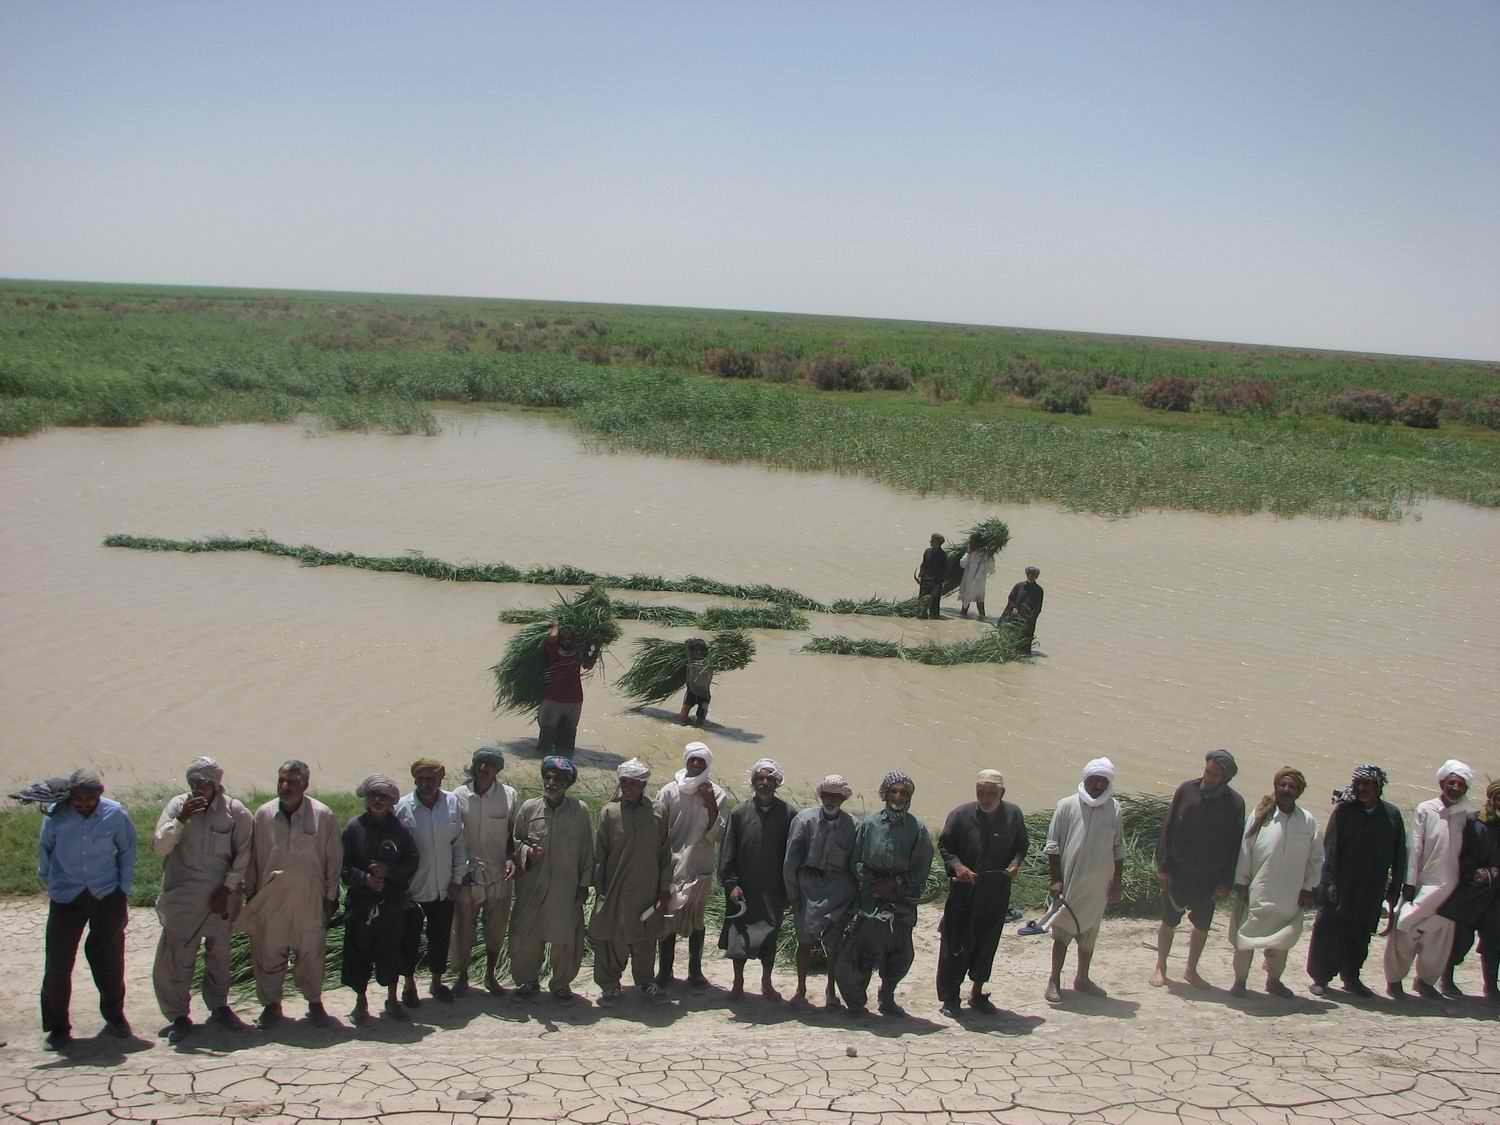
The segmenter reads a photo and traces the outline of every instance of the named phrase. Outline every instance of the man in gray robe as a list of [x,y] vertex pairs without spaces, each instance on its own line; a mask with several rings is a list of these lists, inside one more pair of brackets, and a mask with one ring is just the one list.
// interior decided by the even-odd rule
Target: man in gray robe
[[815,951],[822,950],[827,967],[825,1007],[839,1006],[833,969],[837,960],[843,929],[857,890],[848,865],[855,838],[855,823],[841,807],[852,794],[852,788],[842,775],[828,775],[816,787],[820,806],[798,812],[791,824],[783,870],[786,892],[798,934],[797,989],[791,1002],[794,1007],[806,1004],[807,978]]

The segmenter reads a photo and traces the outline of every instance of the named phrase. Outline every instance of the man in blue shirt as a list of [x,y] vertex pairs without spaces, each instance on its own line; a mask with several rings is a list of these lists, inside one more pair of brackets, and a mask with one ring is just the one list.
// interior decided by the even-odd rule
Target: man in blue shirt
[[103,781],[95,769],[78,769],[68,779],[66,796],[53,805],[43,823],[38,846],[38,878],[46,884],[50,902],[45,941],[45,965],[41,999],[42,1026],[50,1048],[61,1051],[71,1040],[70,1008],[72,971],[85,926],[90,931],[83,948],[100,995],[100,1009],[110,1035],[128,1039],[132,1033],[124,1013],[124,960],[125,936],[136,855],[136,832],[123,806],[103,796]]

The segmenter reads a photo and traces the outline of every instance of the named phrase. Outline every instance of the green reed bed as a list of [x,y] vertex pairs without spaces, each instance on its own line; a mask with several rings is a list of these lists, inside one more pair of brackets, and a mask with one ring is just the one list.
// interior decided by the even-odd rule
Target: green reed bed
[[[712,607],[701,612],[677,606],[614,601],[614,616],[620,620],[637,620],[670,627],[697,627],[712,631],[753,628],[757,629],[802,631],[810,627],[806,615],[784,606],[754,607]],[[498,620],[505,624],[524,624],[551,619],[549,610],[541,609],[513,609],[498,612]]]
[[898,659],[921,664],[941,666],[978,663],[1004,664],[1021,659],[1026,653],[1020,646],[1013,631],[1007,628],[995,627],[984,631],[974,639],[944,644],[929,642],[912,645],[895,642],[838,636],[815,636],[800,650],[806,653]]

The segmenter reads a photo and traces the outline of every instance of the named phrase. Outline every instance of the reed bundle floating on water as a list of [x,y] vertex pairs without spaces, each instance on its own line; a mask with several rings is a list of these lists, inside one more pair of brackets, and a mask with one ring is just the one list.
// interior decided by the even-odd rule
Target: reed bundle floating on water
[[943,666],[974,663],[1008,663],[1019,659],[1026,654],[1012,629],[992,628],[971,640],[942,644],[929,642],[913,645],[887,641],[854,638],[842,635],[830,636],[814,636],[800,651],[817,654],[894,658],[917,663]]
[[[808,628],[808,618],[799,611],[783,606],[755,607],[714,607],[700,612],[677,606],[614,601],[614,614],[617,620],[638,620],[670,627],[697,627],[714,631],[744,628],[755,628],[800,631]],[[534,609],[501,610],[497,619],[504,624],[525,624],[551,619],[549,610]]]
[[[635,642],[636,654],[630,666],[617,682],[619,688],[639,706],[665,699],[683,690],[686,684],[688,659],[685,642],[656,638],[643,638]],[[717,633],[707,642],[709,666],[715,674],[742,669],[750,663],[756,653],[753,641],[741,632],[731,630]]]
[[495,710],[535,713],[541,706],[545,685],[546,662],[542,647],[554,622],[560,631],[571,630],[579,653],[600,652],[620,637],[620,630],[614,619],[611,602],[603,587],[596,584],[571,599],[561,596],[547,620],[539,620],[526,625],[508,642],[499,662],[491,667],[496,686]]

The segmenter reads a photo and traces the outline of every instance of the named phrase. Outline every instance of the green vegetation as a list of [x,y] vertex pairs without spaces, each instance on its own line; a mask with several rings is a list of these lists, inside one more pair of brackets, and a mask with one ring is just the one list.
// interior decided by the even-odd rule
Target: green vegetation
[[580,656],[598,655],[622,635],[613,615],[611,602],[602,585],[595,584],[571,598],[560,596],[548,619],[526,625],[508,641],[499,662],[491,668],[495,684],[495,710],[535,714],[542,704],[547,669],[543,646],[555,622],[561,636],[570,633]]
[[[639,620],[670,627],[697,627],[712,631],[750,628],[800,631],[808,628],[808,619],[804,614],[784,606],[711,607],[701,613],[684,607],[614,601],[613,606],[616,620]],[[552,611],[543,609],[501,610],[497,619],[504,624],[525,624],[551,620]]]
[[1008,663],[1022,658],[1025,654],[1018,644],[1015,632],[1004,626],[984,630],[976,639],[944,644],[926,642],[915,645],[905,645],[898,642],[853,638],[846,636],[815,636],[803,647],[802,652],[831,655],[894,658],[922,664],[945,666],[972,663]]
[[1423,495],[1500,507],[1500,365],[1140,338],[824,317],[445,298],[0,282],[0,434],[16,435],[55,425],[125,426],[157,421],[196,425],[315,416],[330,426],[431,434],[433,402],[494,403],[567,410],[581,427],[616,445],[656,453],[859,474],[903,488],[1001,502],[1048,501],[1083,510],[1119,515],[1146,508],[1396,517]]
[[[683,690],[686,686],[688,658],[684,642],[657,638],[641,638],[635,642],[635,655],[630,666],[617,682],[617,686],[639,706],[663,700]],[[748,666],[755,654],[754,641],[735,629],[716,633],[707,643],[707,660],[714,674],[738,670]]]

